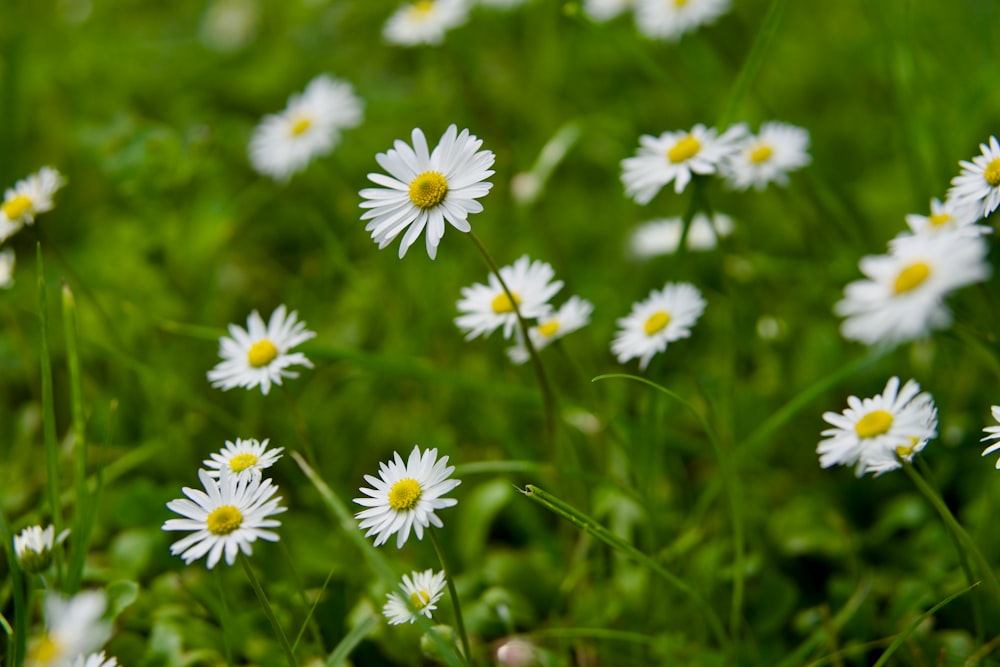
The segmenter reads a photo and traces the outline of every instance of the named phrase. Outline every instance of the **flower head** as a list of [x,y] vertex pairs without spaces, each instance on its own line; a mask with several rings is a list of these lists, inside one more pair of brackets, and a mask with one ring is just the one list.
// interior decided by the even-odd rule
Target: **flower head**
[[29,645],[25,662],[25,667],[70,667],[77,656],[97,650],[110,638],[112,631],[111,623],[103,619],[107,601],[103,591],[95,590],[80,593],[69,598],[64,598],[58,594],[50,592],[45,596],[45,632]]
[[[554,341],[581,328],[589,323],[594,306],[588,301],[577,296],[573,296],[556,311],[539,318],[537,324],[528,329],[528,333],[536,350],[541,350]],[[522,364],[528,360],[529,353],[524,345],[520,343],[507,349],[508,356],[514,364]]]
[[654,355],[665,350],[669,342],[689,337],[692,328],[703,312],[706,304],[698,288],[686,283],[667,283],[662,290],[653,290],[647,299],[634,304],[631,312],[627,317],[618,319],[617,323],[620,328],[610,347],[620,363],[624,363],[633,358],[639,358],[640,369],[645,370]]
[[226,473],[240,477],[262,477],[262,471],[275,463],[281,456],[282,448],[267,450],[268,438],[261,442],[255,439],[244,439],[237,438],[235,443],[226,440],[225,446],[221,451],[210,455],[210,459],[203,461],[209,475],[217,480],[222,474]]
[[523,255],[511,265],[502,267],[499,271],[513,298],[513,304],[494,273],[488,274],[488,286],[478,283],[461,289],[462,298],[456,304],[461,315],[455,319],[455,323],[466,335],[466,341],[482,335],[489,335],[499,327],[503,327],[503,337],[510,339],[517,325],[517,315],[514,309],[515,304],[524,319],[544,317],[551,308],[548,301],[563,287],[563,282],[554,278],[554,271],[550,265],[539,260],[531,261],[527,255]]
[[641,33],[650,38],[677,42],[683,34],[694,30],[702,25],[710,24],[729,9],[730,0],[636,0],[635,14],[637,27]]
[[50,525],[43,529],[38,524],[24,528],[18,535],[13,536],[13,546],[15,555],[22,570],[31,574],[36,574],[46,571],[51,564],[54,545],[63,541],[70,532],[64,529],[57,540],[54,533],[54,526]]
[[97,653],[93,653],[87,656],[79,655],[73,663],[73,667],[118,667],[118,663],[116,658],[112,656],[106,657],[104,651]]
[[722,165],[722,172],[730,186],[739,190],[745,190],[752,186],[758,190],[763,190],[771,181],[786,186],[788,182],[788,172],[801,168],[809,164],[811,160],[808,150],[810,138],[807,130],[788,124],[777,122],[769,122],[762,125],[758,135],[744,138],[739,147]]
[[397,592],[387,593],[388,600],[383,607],[383,614],[388,620],[391,625],[415,622],[418,616],[422,614],[428,618],[432,617],[431,612],[437,609],[436,602],[442,597],[446,582],[444,571],[435,573],[432,569],[421,572],[413,572],[409,575],[403,575],[400,587],[404,593],[401,597]]
[[[683,220],[678,217],[652,220],[636,228],[629,237],[629,253],[633,258],[644,259],[674,253],[679,247],[683,230]],[[733,232],[733,220],[727,215],[720,213],[713,214],[711,218],[701,212],[692,218],[686,242],[687,249],[695,251],[715,249],[718,239],[727,237]]]
[[981,218],[977,206],[966,204],[959,204],[956,200],[948,199],[943,203],[935,197],[930,203],[931,213],[927,216],[916,214],[909,214],[905,216],[907,224],[914,235],[921,235],[934,236],[941,233],[954,232],[968,236],[977,236],[992,232],[992,227],[976,224]]
[[1000,206],[1000,143],[995,136],[991,136],[988,144],[980,144],[981,155],[973,158],[972,162],[960,161],[961,173],[950,181],[952,185],[948,192],[948,198],[955,200],[957,204],[974,206],[978,215],[982,217],[989,215]]
[[[986,434],[980,441],[985,442],[992,440],[1000,439],[1000,425],[986,426],[983,430]],[[990,445],[982,452],[982,456],[986,456],[1000,449],[1000,441]],[[995,421],[1000,422],[1000,405],[995,405],[991,407],[992,416]],[[995,466],[1000,470],[1000,458]]]
[[13,249],[8,248],[0,251],[0,288],[5,289],[12,287],[14,281],[13,276],[15,265],[15,254]]
[[413,46],[421,44],[441,44],[446,32],[464,23],[468,14],[468,7],[465,0],[419,0],[401,7],[389,18],[383,29],[383,37],[389,43],[404,46]]
[[0,206],[0,242],[19,231],[24,225],[31,225],[38,214],[51,210],[54,206],[53,198],[55,194],[65,183],[65,179],[56,169],[45,166],[36,173],[16,182],[14,186],[6,191],[3,202]]

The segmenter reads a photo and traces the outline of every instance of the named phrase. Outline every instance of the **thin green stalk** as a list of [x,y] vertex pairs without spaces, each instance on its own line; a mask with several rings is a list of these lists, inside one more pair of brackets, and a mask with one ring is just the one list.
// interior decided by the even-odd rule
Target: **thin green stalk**
[[343,664],[352,651],[364,640],[372,630],[378,626],[379,618],[373,614],[364,618],[362,621],[343,637],[324,663],[325,667],[343,667]]
[[[317,626],[313,623],[314,613],[335,572],[337,571],[337,567],[333,567],[329,572],[319,592],[315,597],[313,603],[309,606],[306,617],[293,643],[293,650],[297,648],[308,627],[314,634],[314,640],[321,649],[323,648],[323,643],[321,634]],[[289,559],[290,561],[290,554],[288,554]],[[299,587],[301,592],[301,584]]]
[[779,663],[775,667],[798,667],[804,663],[807,657],[821,645],[829,632],[838,631],[851,619],[868,599],[873,587],[873,576],[865,575],[860,581],[854,592],[837,614],[830,620],[829,624],[824,624]]
[[234,663],[232,649],[230,642],[230,632],[228,620],[230,618],[230,614],[222,580],[222,570],[220,568],[215,570],[215,580],[217,585],[222,612],[219,619],[222,630],[224,650],[228,667],[233,667]]
[[285,383],[278,386],[286,400],[293,422],[294,426],[303,446],[308,460],[313,467],[319,466],[315,451],[312,445],[307,424]]
[[62,303],[64,334],[70,385],[73,433],[75,507],[73,517],[73,539],[70,544],[67,572],[66,592],[73,595],[78,589],[81,581],[89,533],[87,522],[90,500],[87,490],[87,454],[86,431],[83,401],[83,389],[78,347],[76,307],[74,296],[68,284],[64,282],[62,289]]
[[[41,247],[39,242],[36,246],[36,262],[39,297],[41,386],[43,413],[43,436],[47,475],[47,491],[52,514],[52,521],[56,535],[61,532],[63,525],[61,506],[59,501],[60,485],[58,446],[56,432],[52,366],[49,342],[49,328],[47,296]],[[59,572],[61,567],[59,552],[55,551],[57,580],[62,580]]]
[[910,622],[904,630],[897,636],[886,650],[872,667],[881,667],[886,664],[890,657],[923,622],[934,613],[958,597],[972,590],[978,586],[978,582],[969,586],[954,593],[938,603]]
[[13,535],[5,515],[0,506],[0,539],[3,543],[9,570],[14,609],[14,617],[13,636],[7,645],[7,658],[4,664],[17,666],[22,663],[25,655],[29,625],[28,619],[30,615],[27,604],[27,598],[25,592],[27,584],[13,549]]
[[428,527],[428,534],[437,554],[443,570],[454,608],[456,623],[466,660],[470,666],[474,663],[473,658],[461,610],[461,604],[447,560],[436,531],[433,527]]
[[266,595],[259,582],[246,555],[241,551],[238,556],[241,563],[250,583],[254,590],[261,604],[264,613],[278,638],[286,657],[289,667],[297,667],[297,663],[292,649],[284,632],[274,614]]
[[682,229],[676,252],[676,257],[681,257],[685,255],[687,251],[687,241],[694,216],[703,208],[704,191],[707,181],[707,177],[699,175],[694,175],[691,183],[692,187],[691,197],[688,208],[682,218]]

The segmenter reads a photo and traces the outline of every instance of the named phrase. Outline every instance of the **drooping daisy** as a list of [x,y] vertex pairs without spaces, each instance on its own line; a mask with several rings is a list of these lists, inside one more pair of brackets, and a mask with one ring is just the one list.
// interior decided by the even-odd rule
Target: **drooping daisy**
[[493,184],[485,180],[494,173],[490,168],[495,160],[491,150],[479,150],[483,142],[465,128],[459,133],[452,123],[431,153],[421,129],[412,130],[413,148],[398,139],[391,150],[376,155],[376,161],[390,176],[369,172],[368,179],[383,187],[362,189],[359,194],[365,200],[359,205],[367,210],[360,218],[369,221],[366,227],[381,250],[405,230],[399,249],[400,259],[426,228],[426,246],[429,257],[434,259],[447,222],[460,231],[467,232],[471,229],[467,219],[469,214],[481,212],[483,208],[477,199],[487,195]]
[[638,357],[640,369],[645,370],[654,355],[665,350],[669,342],[689,337],[692,328],[703,312],[706,304],[698,288],[686,283],[667,283],[662,290],[653,290],[646,300],[635,303],[630,314],[616,321],[620,329],[610,347],[620,363],[624,363]]
[[748,136],[741,143],[738,150],[730,155],[723,164],[721,170],[731,188],[745,190],[752,186],[758,190],[764,190],[770,182],[774,182],[783,186],[788,184],[788,172],[804,167],[812,161],[808,151],[810,137],[807,130],[793,125],[777,122],[769,122],[762,125],[759,133],[755,136]]
[[383,38],[389,43],[404,46],[413,46],[421,44],[440,44],[443,40],[445,33],[449,30],[463,24],[467,20],[468,8],[465,0],[419,0],[401,7],[388,19],[383,29]]
[[106,607],[106,597],[103,591],[94,590],[79,593],[69,598],[64,598],[57,593],[47,592],[44,603],[45,615],[45,632],[29,644],[24,667],[70,667],[78,655],[90,653],[102,647],[112,635],[111,623],[102,618]]
[[988,144],[980,144],[981,155],[974,157],[972,162],[960,161],[961,173],[951,181],[952,186],[948,192],[948,198],[955,200],[958,205],[970,205],[975,207],[980,217],[984,217],[992,213],[1000,204],[1000,143],[995,136],[991,136]]
[[97,653],[93,653],[86,657],[82,655],[78,656],[73,663],[73,667],[118,667],[118,663],[116,658],[112,656],[106,657],[104,651]]
[[221,451],[210,455],[210,459],[203,461],[209,475],[217,480],[224,471],[239,477],[261,477],[263,470],[271,466],[281,457],[282,447],[267,450],[268,438],[261,442],[255,439],[243,439],[237,438],[235,443],[226,440],[225,446]]
[[818,443],[817,452],[820,456],[820,464],[824,469],[836,465],[855,465],[858,478],[868,472],[880,473],[900,467],[900,460],[912,460],[913,455],[924,448],[928,440],[936,436],[936,410],[931,395],[921,391],[917,382],[910,380],[900,389],[899,378],[891,377],[881,394],[862,400],[855,396],[848,397],[848,408],[841,413],[825,412],[822,418],[833,427],[820,432],[825,439]]
[[676,42],[683,35],[703,25],[710,24],[729,9],[730,0],[636,0],[635,14],[637,27],[641,33],[650,38]]
[[69,535],[69,530],[63,530],[57,540],[54,533],[54,526],[50,525],[43,529],[37,525],[24,528],[18,535],[13,536],[13,546],[15,555],[22,570],[31,574],[37,574],[45,571],[51,565],[54,545],[62,542]]
[[[537,324],[528,330],[532,343],[536,350],[541,350],[554,341],[581,328],[589,323],[594,306],[588,301],[577,296],[573,296],[557,310],[539,319]],[[524,345],[520,343],[509,348],[507,352],[512,362],[516,364],[524,364],[529,358],[529,353]]]
[[[649,221],[636,228],[629,237],[629,255],[638,259],[647,259],[652,257],[674,253],[679,246],[683,230],[683,220],[677,217]],[[734,226],[732,219],[726,214],[714,213],[711,219],[703,213],[698,213],[692,219],[686,242],[687,249],[695,251],[709,250],[716,247],[718,239],[727,237],[732,233]]]
[[[992,440],[1000,439],[1000,425],[986,426],[983,430],[986,434],[980,441],[985,442]],[[1000,448],[1000,441],[990,445],[982,452],[982,456],[986,456],[995,452]],[[993,405],[991,410],[994,420],[1000,423],[1000,405]],[[1000,470],[1000,458],[995,466]]]
[[0,241],[5,240],[18,231],[25,225],[31,225],[38,214],[51,210],[54,206],[53,198],[55,194],[65,183],[65,179],[56,169],[45,166],[36,173],[16,182],[14,186],[6,190],[3,202],[0,206]]
[[892,242],[889,255],[863,257],[859,265],[866,278],[846,285],[844,298],[835,305],[834,311],[845,319],[841,326],[841,333],[845,338],[871,345],[881,343],[893,345],[922,337],[934,330],[949,327],[952,315],[943,302],[949,293],[957,288],[985,280],[991,271],[985,259],[988,249],[981,236],[965,236],[954,231],[940,233],[932,237],[907,235],[898,237]]
[[282,378],[298,378],[298,372],[287,370],[288,366],[297,365],[313,368],[312,363],[301,353],[288,353],[291,349],[303,342],[316,336],[315,332],[305,330],[305,323],[297,320],[297,314],[294,310],[286,316],[286,308],[281,304],[272,314],[266,326],[256,309],[247,317],[247,330],[231,323],[228,328],[231,337],[220,337],[219,353],[223,360],[207,373],[207,378],[212,382],[212,386],[228,390],[234,387],[252,388],[259,385],[263,394],[267,395],[273,383],[281,386]]
[[916,214],[907,214],[905,218],[908,226],[914,235],[935,235],[943,232],[952,231],[966,235],[975,236],[993,232],[989,226],[974,224],[981,219],[977,206],[966,204],[960,205],[954,200],[948,199],[943,203],[935,197],[930,203],[931,214],[927,216]]
[[14,250],[10,248],[0,251],[0,288],[6,289],[12,287],[14,282],[13,276],[16,260]]
[[430,619],[433,611],[437,609],[436,602],[442,597],[446,584],[445,575],[443,571],[435,573],[431,568],[422,572],[413,572],[409,575],[403,575],[401,586],[403,597],[395,592],[387,594],[388,601],[384,605],[382,613],[391,625],[406,623],[414,623],[419,615],[423,615]]
[[176,499],[167,503],[168,509],[186,518],[167,520],[161,528],[166,531],[194,531],[187,536],[171,545],[171,554],[180,555],[187,565],[207,554],[207,567],[211,570],[224,554],[227,564],[232,565],[239,550],[249,556],[252,552],[251,544],[259,539],[275,542],[279,539],[278,534],[266,529],[280,526],[280,521],[268,518],[287,510],[278,504],[282,497],[273,497],[278,490],[271,480],[258,477],[239,477],[226,473],[216,480],[204,469],[197,472],[205,491],[184,486],[182,490],[187,499]]
[[584,0],[583,7],[586,14],[596,21],[602,22],[611,20],[632,7],[632,0]]
[[527,255],[523,255],[511,265],[500,268],[500,274],[510,291],[514,302],[508,297],[496,275],[492,273],[488,275],[488,286],[478,283],[461,289],[462,298],[456,304],[461,315],[455,319],[455,323],[466,335],[466,341],[482,335],[489,335],[498,328],[503,327],[503,338],[511,338],[518,324],[515,303],[524,319],[544,317],[551,308],[549,301],[563,286],[563,282],[554,278],[554,271],[550,265],[539,260],[531,261]]
[[746,126],[741,124],[730,127],[721,135],[717,135],[717,130],[697,123],[690,131],[663,132],[659,137],[644,135],[640,137],[640,147],[635,156],[622,160],[622,172],[621,179],[625,187],[626,194],[642,205],[648,204],[663,186],[673,181],[675,193],[681,193],[692,178],[692,174],[715,174],[722,161],[733,153],[746,132]]
[[365,474],[364,479],[373,487],[358,489],[368,497],[355,498],[353,502],[368,508],[355,515],[362,530],[367,529],[366,537],[375,535],[375,547],[385,543],[391,535],[397,534],[396,546],[401,549],[412,529],[418,539],[422,539],[424,528],[431,526],[442,527],[443,523],[434,511],[458,504],[455,499],[441,497],[461,484],[460,480],[448,478],[456,468],[447,465],[448,455],[437,460],[437,448],[426,450],[421,454],[419,447],[415,445],[405,465],[398,452],[394,453],[394,459],[387,463],[380,463],[379,478]]
[[250,161],[255,171],[284,183],[294,174],[304,169],[314,157],[328,154],[338,142],[342,130],[355,127],[361,123],[363,115],[363,102],[353,94],[352,85],[324,74],[312,79],[303,93],[292,95],[284,111],[265,116],[255,129],[248,147]]

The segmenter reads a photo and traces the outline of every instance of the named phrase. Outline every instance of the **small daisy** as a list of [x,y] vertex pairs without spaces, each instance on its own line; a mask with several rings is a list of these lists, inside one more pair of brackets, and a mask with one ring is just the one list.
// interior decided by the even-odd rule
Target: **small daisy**
[[404,46],[414,46],[420,44],[440,44],[443,40],[445,33],[449,30],[463,24],[467,20],[468,8],[465,0],[419,0],[413,3],[402,6],[389,18],[383,29],[383,38],[389,43]]
[[406,228],[398,253],[401,259],[426,227],[426,246],[429,257],[434,259],[447,222],[460,231],[471,231],[467,218],[469,214],[482,212],[483,206],[476,199],[486,195],[493,186],[486,179],[493,174],[494,154],[488,150],[479,150],[483,142],[464,128],[460,134],[453,123],[448,128],[433,151],[429,152],[425,137],[421,129],[414,129],[411,134],[413,148],[398,139],[387,152],[376,154],[376,160],[390,175],[368,173],[368,179],[383,187],[362,189],[359,194],[365,200],[359,205],[367,210],[360,218],[371,221],[365,226],[381,249],[387,246]]
[[[987,435],[982,438],[980,442],[985,442],[992,440],[1000,439],[1000,425],[986,426],[983,430]],[[989,445],[982,453],[982,456],[986,456],[995,452],[1000,448],[1000,442]],[[992,415],[995,421],[1000,422],[1000,405],[996,405],[991,408]],[[1000,458],[995,466],[1000,470]]]
[[82,655],[78,656],[73,663],[73,667],[118,667],[118,663],[116,657],[106,657],[104,651],[91,654],[85,657]]
[[632,7],[632,0],[584,0],[583,7],[586,14],[596,21],[603,22],[608,21],[620,15]]
[[15,254],[13,249],[9,248],[0,252],[0,288],[7,289],[13,286],[14,281],[13,276],[15,265]]
[[640,369],[645,370],[654,355],[665,350],[669,342],[689,337],[692,329],[707,305],[698,288],[686,283],[667,283],[662,290],[653,290],[647,299],[634,304],[631,312],[627,317],[618,319],[617,323],[620,328],[610,348],[621,364],[638,357]]
[[456,304],[461,314],[454,322],[466,335],[466,341],[482,335],[489,335],[502,325],[504,338],[510,339],[518,323],[514,305],[518,307],[522,317],[528,319],[543,317],[552,309],[548,301],[563,287],[563,282],[554,279],[554,271],[550,265],[538,260],[532,261],[525,254],[511,265],[500,268],[500,274],[509,289],[514,301],[513,305],[495,274],[488,274],[488,286],[478,283],[461,289],[462,298]]
[[817,446],[821,467],[826,468],[836,465],[855,465],[858,478],[869,471],[877,474],[900,467],[899,459],[910,461],[915,453],[923,449],[928,440],[936,436],[937,419],[933,398],[926,392],[921,393],[918,383],[911,379],[900,389],[899,378],[893,377],[888,381],[882,394],[862,400],[855,396],[848,397],[848,408],[841,413],[825,412],[822,418],[833,427],[820,432],[825,438]]
[[167,503],[168,509],[186,518],[167,520],[161,528],[166,531],[194,531],[187,536],[171,545],[171,554],[180,555],[187,565],[207,554],[207,567],[211,570],[224,554],[228,565],[234,564],[238,550],[249,556],[252,551],[251,544],[258,539],[276,542],[280,537],[274,532],[266,529],[280,526],[280,521],[268,518],[287,509],[278,505],[281,497],[273,497],[278,490],[271,480],[258,477],[239,477],[225,473],[216,481],[207,470],[199,470],[198,475],[205,491],[186,487],[181,490],[188,499],[176,499]]
[[281,456],[282,448],[267,450],[268,438],[261,442],[255,439],[244,439],[237,438],[235,443],[226,440],[225,446],[220,452],[210,454],[211,459],[203,461],[209,475],[214,478],[218,479],[224,470],[229,473],[238,477],[262,477],[262,471],[275,463]]
[[455,468],[447,465],[448,455],[437,461],[437,448],[426,450],[422,454],[416,445],[405,464],[398,453],[394,453],[394,460],[387,463],[380,463],[379,478],[365,474],[365,479],[373,488],[363,487],[359,489],[366,497],[353,499],[356,504],[369,508],[356,514],[361,529],[367,529],[366,536],[376,535],[374,546],[384,544],[392,534],[397,534],[396,546],[401,549],[412,529],[418,539],[422,539],[425,528],[431,525],[442,528],[443,524],[434,511],[457,504],[457,500],[441,497],[461,484],[460,480],[448,479]]
[[[529,335],[536,350],[541,350],[554,341],[581,328],[589,323],[594,306],[588,301],[577,296],[573,296],[555,312],[539,319],[537,324],[529,329]],[[524,364],[529,358],[529,354],[524,345],[519,344],[508,348],[507,353],[512,362],[516,364]]]
[[[629,237],[629,255],[637,259],[645,259],[674,253],[679,246],[683,229],[683,220],[677,217],[653,220],[636,228]],[[703,213],[698,213],[692,219],[686,242],[687,249],[695,251],[710,250],[716,247],[718,239],[728,237],[732,232],[734,227],[732,219],[727,215],[719,213],[713,214],[711,219]]]
[[435,573],[430,569],[423,572],[413,572],[409,575],[403,575],[401,586],[404,595],[400,596],[397,592],[387,593],[388,600],[383,608],[383,614],[391,625],[406,623],[414,623],[419,615],[423,615],[430,619],[433,611],[437,609],[436,602],[442,597],[446,584],[445,575],[443,571]]
[[808,150],[810,138],[807,130],[788,124],[777,122],[769,122],[762,125],[758,135],[745,137],[738,150],[723,163],[721,170],[731,188],[745,190],[752,186],[758,190],[764,190],[769,183],[774,182],[783,186],[788,184],[788,172],[802,168],[812,162]]
[[45,571],[51,564],[54,545],[62,543],[69,534],[69,530],[63,530],[57,540],[54,533],[54,526],[50,525],[43,529],[37,525],[24,528],[18,535],[13,536],[13,548],[19,564],[24,571],[31,574],[37,574]]
[[683,34],[694,30],[700,26],[712,23],[729,9],[730,0],[636,0],[635,14],[637,27],[641,33],[650,38],[677,42]]
[[989,145],[980,143],[981,155],[974,157],[972,162],[960,161],[961,173],[951,181],[952,186],[948,193],[948,199],[954,199],[958,205],[966,204],[974,206],[979,216],[984,217],[992,213],[1000,204],[1000,143],[994,135],[989,138]]
[[681,193],[692,178],[692,174],[715,174],[722,161],[734,152],[746,132],[745,126],[741,124],[731,127],[718,137],[716,129],[697,124],[689,131],[664,132],[658,137],[644,135],[640,137],[640,147],[635,156],[622,160],[622,179],[627,195],[643,206],[650,202],[663,186],[673,181],[675,193]]
[[847,284],[844,298],[835,305],[834,311],[845,319],[841,326],[841,333],[845,338],[871,345],[881,343],[892,345],[916,339],[934,330],[949,327],[952,315],[943,302],[949,293],[957,288],[986,280],[991,270],[986,261],[987,245],[980,236],[966,236],[953,231],[932,236],[899,236],[891,243],[889,255],[863,257],[860,263],[861,272],[868,278]]
[[231,337],[220,337],[219,355],[224,359],[206,374],[213,386],[227,390],[236,387],[252,388],[259,385],[263,394],[268,395],[272,382],[280,386],[283,378],[297,378],[299,373],[287,370],[288,366],[297,365],[313,368],[312,363],[301,353],[289,353],[290,349],[316,336],[315,332],[305,330],[305,323],[297,320],[297,314],[294,310],[286,316],[286,308],[281,304],[272,314],[266,326],[256,309],[247,317],[247,330],[231,323],[228,328]]
[[20,230],[22,226],[33,224],[36,215],[50,210],[54,207],[53,196],[65,183],[63,176],[52,167],[43,167],[37,172],[19,181],[5,193],[3,202],[0,206],[0,241],[4,240]]
[[975,236],[993,232],[989,226],[974,224],[981,219],[977,207],[966,204],[962,205],[951,199],[947,200],[943,203],[935,197],[930,203],[931,214],[927,216],[916,214],[907,214],[905,218],[908,226],[914,235],[935,235],[942,232],[953,231],[966,235]]
[[294,174],[304,169],[314,157],[328,154],[339,141],[341,130],[355,127],[361,123],[363,115],[363,103],[354,94],[350,84],[324,74],[313,79],[302,93],[291,96],[285,109],[282,113],[266,115],[254,130],[248,149],[251,164],[256,171],[284,183]]
[[70,667],[77,656],[97,650],[109,639],[112,633],[111,623],[103,619],[107,601],[103,591],[96,590],[83,592],[66,599],[55,593],[47,593],[44,602],[46,629],[42,636],[37,638],[29,645],[24,667]]

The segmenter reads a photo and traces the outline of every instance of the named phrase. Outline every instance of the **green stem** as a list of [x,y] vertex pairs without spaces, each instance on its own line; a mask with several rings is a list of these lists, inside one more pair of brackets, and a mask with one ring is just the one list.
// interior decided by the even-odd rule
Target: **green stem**
[[308,462],[314,467],[318,467],[318,461],[313,447],[311,441],[307,424],[286,385],[282,384],[279,388],[286,399],[295,429],[302,443]]
[[[36,266],[38,274],[37,280],[39,296],[41,386],[43,412],[43,435],[48,485],[47,489],[52,515],[52,521],[56,535],[60,533],[63,526],[61,506],[59,501],[60,485],[58,446],[56,432],[52,366],[49,342],[49,329],[47,295],[41,247],[40,242],[36,247]],[[56,562],[57,576],[60,568],[60,563]]]
[[428,534],[437,554],[443,570],[455,612],[456,623],[466,660],[469,665],[473,665],[473,660],[469,642],[462,614],[460,601],[455,584],[444,553],[437,535],[437,531],[432,527],[428,527]]
[[255,592],[260,602],[265,615],[270,623],[281,644],[283,650],[284,650],[289,667],[298,667],[294,654],[286,636],[275,616],[266,595],[259,582],[246,555],[241,551],[238,556],[249,581]]
[[0,506],[0,539],[3,543],[3,550],[7,558],[14,609],[14,617],[13,636],[7,643],[7,659],[5,664],[17,666],[22,664],[25,655],[30,614],[26,592],[30,587],[16,558],[12,545],[13,535],[5,515]]
[[676,257],[681,257],[685,255],[687,251],[687,241],[692,223],[693,219],[700,209],[702,209],[704,196],[704,189],[707,182],[707,177],[699,175],[694,175],[692,182],[692,193],[688,208],[682,219],[682,230],[676,252]]
[[230,641],[230,634],[228,621],[230,614],[222,580],[222,568],[215,570],[215,578],[218,590],[221,607],[223,612],[220,616],[219,620],[222,630],[224,650],[228,667],[233,667],[234,663]]
[[62,289],[63,323],[67,365],[69,373],[73,430],[74,436],[73,450],[74,456],[74,485],[76,501],[73,518],[73,529],[74,537],[70,547],[66,587],[66,592],[72,594],[78,590],[83,570],[89,531],[87,525],[90,501],[87,491],[87,451],[85,418],[84,414],[82,376],[79,358],[77,324],[75,299],[69,286],[64,281]]
[[946,605],[958,597],[970,591],[978,586],[978,582],[954,593],[938,603],[910,622],[904,631],[897,635],[891,644],[880,657],[873,667],[881,667],[886,664],[892,655],[909,637],[917,627],[938,610]]

